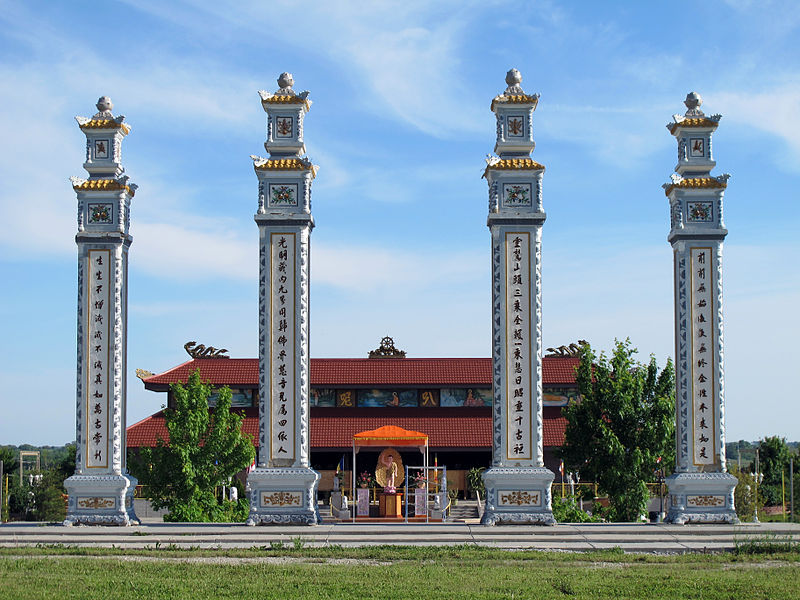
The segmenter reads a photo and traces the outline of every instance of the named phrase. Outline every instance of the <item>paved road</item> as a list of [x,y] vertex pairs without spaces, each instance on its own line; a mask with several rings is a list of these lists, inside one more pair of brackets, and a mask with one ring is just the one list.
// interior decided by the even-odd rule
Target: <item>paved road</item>
[[578,551],[619,547],[628,552],[680,552],[729,550],[744,541],[770,538],[800,542],[800,525],[784,523],[728,525],[604,524],[562,524],[550,527],[538,526],[503,526],[489,527],[468,523],[418,524],[359,524],[339,523],[314,526],[270,526],[250,527],[240,524],[181,524],[151,523],[133,527],[65,527],[58,525],[44,526],[32,523],[0,524],[0,547],[13,547],[57,544],[84,547],[153,548],[166,546],[212,548],[251,548],[281,543],[290,547],[299,539],[307,547],[338,545],[348,547],[378,545],[434,545],[439,546],[467,544],[513,549],[569,550]]

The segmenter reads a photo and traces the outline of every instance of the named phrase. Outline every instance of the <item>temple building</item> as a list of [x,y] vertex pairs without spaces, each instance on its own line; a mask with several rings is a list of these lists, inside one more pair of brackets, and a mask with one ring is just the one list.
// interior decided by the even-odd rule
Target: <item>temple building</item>
[[[332,490],[333,472],[344,455],[348,469],[354,434],[388,425],[428,434],[431,459],[448,468],[454,481],[463,489],[463,472],[473,467],[489,467],[492,459],[492,358],[410,358],[395,348],[391,338],[384,338],[378,348],[369,353],[369,358],[311,358],[310,363],[310,441],[311,467],[321,473],[320,492]],[[198,369],[203,380],[215,386],[229,386],[233,393],[233,408],[245,412],[244,429],[258,446],[258,358],[232,358],[187,344],[191,360],[158,374],[137,371],[146,389],[167,394],[166,406],[173,407],[170,384],[187,381],[189,374]],[[543,444],[545,465],[557,473],[559,464],[555,451],[563,443],[566,420],[561,413],[562,407],[578,396],[574,371],[578,363],[574,343],[571,349],[563,347],[543,359]],[[162,410],[127,428],[127,445],[129,449],[154,446],[159,438],[169,441]],[[214,394],[208,404],[214,405]]]

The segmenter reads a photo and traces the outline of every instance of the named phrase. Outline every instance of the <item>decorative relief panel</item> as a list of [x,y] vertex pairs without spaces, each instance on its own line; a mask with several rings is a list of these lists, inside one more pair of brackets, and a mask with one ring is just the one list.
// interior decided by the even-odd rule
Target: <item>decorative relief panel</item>
[[713,222],[712,202],[687,202],[687,222]]
[[692,507],[708,507],[725,506],[725,497],[716,495],[687,495],[686,502],[687,506]]
[[269,184],[269,206],[297,206],[298,200],[298,193],[297,184]]
[[691,323],[691,361],[692,419],[693,423],[692,428],[694,453],[693,460],[695,465],[716,465],[717,418],[716,413],[716,371],[715,326],[716,312],[714,308],[716,287],[713,249],[709,247],[694,247],[690,249],[691,286],[689,291]]
[[505,232],[505,243],[506,294],[505,303],[505,358],[506,370],[504,383],[506,408],[506,459],[512,461],[533,459],[532,420],[533,403],[532,398],[533,389],[532,374],[533,367],[532,344],[531,286],[530,275],[531,246],[529,232]]
[[507,121],[507,137],[512,138],[524,138],[524,129],[525,118],[521,115],[510,115],[506,117]]
[[276,119],[275,138],[292,138],[294,133],[293,121],[293,117],[283,116],[278,116]]
[[88,213],[88,224],[113,224],[113,204],[109,203],[87,203]]
[[116,500],[112,497],[79,497],[77,500],[77,507],[80,509],[113,509],[116,505]]
[[274,233],[270,233],[270,279],[269,338],[268,342],[270,383],[271,441],[271,455],[273,459],[295,459],[295,410],[297,393],[295,368],[296,364],[295,349],[296,276],[295,269],[296,233]]
[[110,379],[111,345],[111,304],[113,285],[111,265],[114,258],[110,249],[88,250],[88,264],[87,287],[88,309],[86,316],[86,329],[84,361],[86,366],[85,407],[84,412],[85,418],[86,468],[108,468],[110,395],[112,391]]
[[529,491],[525,490],[519,491],[505,491],[502,490],[498,491],[499,503],[500,506],[541,506],[541,497],[539,491]]
[[109,159],[110,139],[98,139],[94,141],[94,150],[93,154],[94,159]]
[[532,201],[531,189],[531,185],[527,183],[525,184],[503,184],[503,206],[509,207],[530,206]]
[[302,501],[303,491],[276,491],[274,492],[262,492],[261,495],[260,502],[261,506],[268,507],[302,506]]
[[689,142],[690,152],[690,157],[703,157],[705,154],[705,142],[704,138],[690,138]]

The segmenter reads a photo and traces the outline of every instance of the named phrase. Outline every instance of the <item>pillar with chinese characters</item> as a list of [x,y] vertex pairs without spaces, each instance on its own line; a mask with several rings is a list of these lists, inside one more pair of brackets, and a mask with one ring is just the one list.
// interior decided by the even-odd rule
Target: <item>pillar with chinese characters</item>
[[258,180],[258,208],[255,219],[259,229],[259,445],[257,466],[247,478],[250,507],[249,524],[301,524],[314,525],[320,522],[316,498],[319,474],[310,468],[309,455],[309,284],[310,234],[314,224],[311,212],[311,185],[317,169],[304,154],[303,122],[311,104],[307,92],[295,93],[291,74],[285,72],[278,78],[279,89],[276,93],[259,92],[263,108],[267,114],[267,158],[252,156]]
[[128,252],[132,241],[129,231],[130,202],[137,188],[124,173],[121,163],[121,143],[130,130],[123,116],[113,117],[113,105],[109,97],[101,97],[97,104],[98,112],[91,118],[75,117],[86,138],[86,161],[83,166],[90,176],[86,179],[73,177],[71,181],[78,200],[78,231],[76,238],[78,253],[76,471],[63,483],[69,495],[65,525],[127,525],[139,523],[133,509],[133,494],[137,481],[127,473],[126,461],[127,285]]
[[546,217],[542,204],[542,178],[545,168],[530,157],[534,147],[532,118],[539,99],[539,94],[527,95],[520,86],[523,77],[513,68],[506,76],[507,90],[492,100],[491,109],[496,115],[497,127],[496,157],[489,157],[484,175],[489,185],[489,209],[488,224],[491,236],[492,287],[493,419],[493,465],[484,475],[487,497],[482,523],[489,525],[504,523],[555,524],[551,507],[551,485],[555,475],[543,465],[542,429],[541,253],[541,229]]
[[689,93],[685,102],[688,111],[683,115],[676,115],[667,127],[678,143],[678,162],[670,183],[663,186],[670,205],[671,227],[668,240],[673,247],[676,357],[676,472],[667,479],[671,505],[666,520],[676,524],[720,522],[731,523],[738,521],[734,508],[734,489],[738,480],[726,471],[724,418],[723,319],[722,257],[723,241],[727,234],[723,220],[723,197],[729,175],[712,176],[710,172],[716,164],[712,157],[711,138],[719,123],[720,115],[706,116],[700,108],[702,101],[697,93]]

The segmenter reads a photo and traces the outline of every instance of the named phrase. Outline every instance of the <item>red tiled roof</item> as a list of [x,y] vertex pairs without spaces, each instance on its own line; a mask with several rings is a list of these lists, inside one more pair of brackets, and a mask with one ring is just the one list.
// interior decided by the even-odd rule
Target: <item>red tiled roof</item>
[[[492,362],[490,358],[415,358],[393,359],[351,359],[311,358],[310,363],[310,383],[314,386],[344,387],[349,386],[423,386],[471,385],[491,387],[491,376]],[[202,379],[216,385],[258,387],[258,359],[232,359],[192,359],[165,372],[143,379],[147,389],[162,390],[171,383],[186,382],[190,373],[199,368]],[[575,382],[574,369],[578,362],[578,358],[543,357],[543,384],[548,385],[569,385]]]
[[[348,414],[339,409],[312,410],[310,424],[312,449],[331,448],[352,448],[353,434],[390,424],[428,434],[430,448],[481,448],[490,449],[492,444],[491,436],[492,416],[482,409],[445,409],[426,409],[430,416],[417,414],[405,416],[391,409],[344,409]],[[169,441],[162,410],[127,428],[127,447],[154,446],[159,437]],[[543,407],[543,446],[562,446],[566,423],[559,407]],[[258,445],[258,408],[245,409],[244,432],[253,436],[254,442]]]

